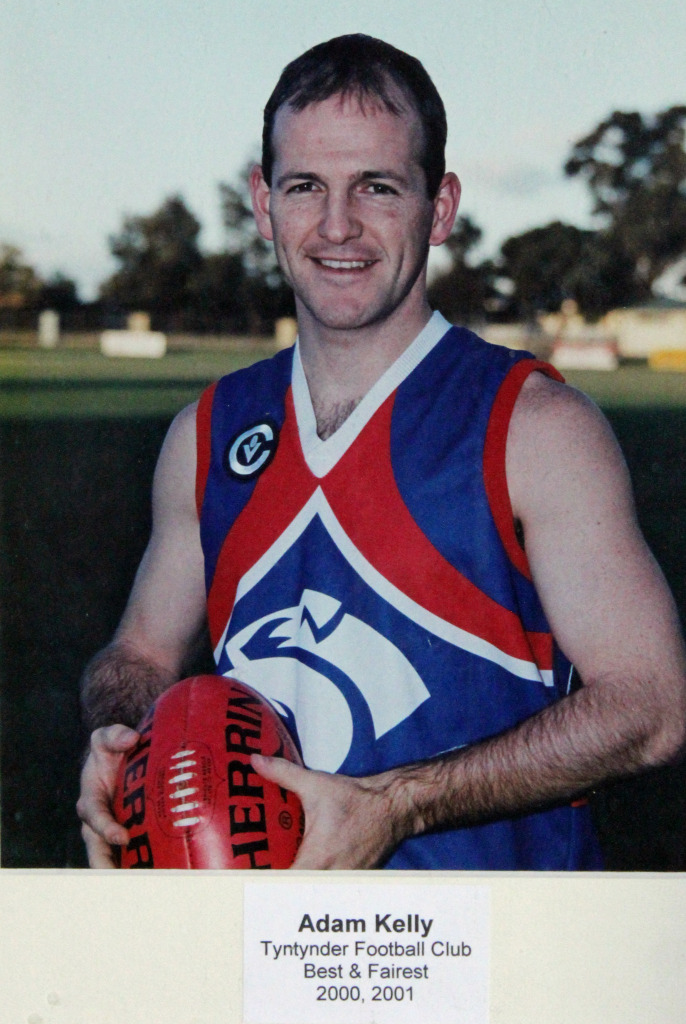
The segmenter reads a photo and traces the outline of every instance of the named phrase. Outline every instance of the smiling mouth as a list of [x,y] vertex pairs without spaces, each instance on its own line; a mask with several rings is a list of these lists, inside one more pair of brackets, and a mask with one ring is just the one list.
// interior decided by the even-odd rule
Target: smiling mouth
[[314,261],[327,268],[337,270],[355,270],[364,269],[374,264],[375,260],[346,260],[319,258],[314,257]]

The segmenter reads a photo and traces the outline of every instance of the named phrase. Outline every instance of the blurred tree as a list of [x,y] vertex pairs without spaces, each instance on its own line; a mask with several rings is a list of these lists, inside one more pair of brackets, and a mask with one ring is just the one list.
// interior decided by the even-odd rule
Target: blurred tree
[[249,161],[242,169],[235,184],[220,183],[219,187],[222,218],[226,232],[227,252],[240,254],[246,273],[266,278],[274,274],[280,277],[272,243],[267,242],[260,236],[254,219],[251,202],[249,184],[249,177],[254,161]]
[[254,161],[249,161],[242,169],[235,184],[222,183],[219,187],[223,222],[226,230],[227,249],[230,254],[239,255],[245,273],[244,300],[250,333],[271,333],[275,319],[281,316],[295,316],[295,307],[291,289],[285,280],[277,263],[273,245],[262,238],[257,229],[252,210],[249,185],[249,174]]
[[121,232],[109,238],[110,251],[120,264],[120,269],[101,286],[101,296],[127,310],[143,310],[149,312],[168,329],[175,327],[191,301],[191,282],[204,262],[198,244],[199,222],[178,194],[166,199],[158,210],[149,216],[126,216]]
[[570,176],[581,175],[587,182],[594,200],[594,213],[599,217],[601,229],[617,251],[623,251],[632,262],[637,298],[646,297],[658,277],[686,253],[686,106],[674,106],[649,119],[637,112],[615,112],[587,136],[576,143],[565,166],[565,173]]
[[565,279],[565,287],[571,297],[575,299],[582,314],[589,320],[597,319],[613,308],[641,303],[649,300],[652,294],[645,284],[636,280],[633,260],[614,236],[601,232],[594,232],[587,237],[580,253],[580,258],[575,267],[570,268]]
[[51,309],[61,312],[68,312],[77,308],[81,305],[77,289],[76,283],[59,272],[50,277],[47,281],[42,282],[34,300],[35,307],[42,309]]
[[151,313],[155,325],[163,329],[223,333],[272,333],[276,316],[290,315],[293,310],[292,296],[277,267],[272,247],[258,236],[250,206],[246,169],[236,185],[220,184],[222,215],[227,232],[227,246],[224,252],[203,254],[197,243],[201,225],[179,195],[168,198],[156,212],[149,216],[126,217],[121,231],[109,239],[111,251],[121,266],[100,288],[101,298],[123,310],[144,310]]
[[482,237],[482,230],[467,216],[460,216],[444,246],[450,260],[449,268],[434,277],[429,286],[429,301],[453,322],[469,321],[483,318],[489,301],[495,294],[493,284],[494,268],[490,260],[473,265],[467,258]]
[[206,255],[188,282],[189,311],[186,318],[188,329],[218,333],[231,333],[242,334],[248,332],[249,320],[247,309],[245,274],[240,254],[224,252]]
[[0,244],[0,307],[11,308],[19,308],[28,306],[32,304],[41,287],[41,281],[35,270],[24,262],[23,253],[18,247],[8,244]]
[[633,277],[633,263],[613,237],[557,221],[510,238],[503,243],[498,267],[500,275],[511,283],[510,295],[505,301],[505,311],[509,318],[533,320],[538,313],[557,311],[564,299],[575,299],[581,312],[590,319],[597,318],[609,309],[635,300],[637,291]]
[[71,311],[80,306],[76,283],[60,273],[56,273],[47,280],[43,280],[35,270],[25,262],[22,251],[16,246],[0,243],[0,307],[9,310],[30,310],[53,309],[59,312]]

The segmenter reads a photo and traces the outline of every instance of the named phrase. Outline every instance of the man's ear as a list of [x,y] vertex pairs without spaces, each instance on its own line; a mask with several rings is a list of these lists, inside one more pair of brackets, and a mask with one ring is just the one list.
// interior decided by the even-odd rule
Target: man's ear
[[263,238],[269,241],[273,241],[273,234],[270,216],[270,199],[271,191],[264,178],[261,165],[254,165],[250,173],[249,180],[253,211],[258,229]]
[[461,186],[457,175],[449,171],[443,178],[434,202],[434,214],[431,233],[429,241],[432,246],[441,245],[449,236],[456,218],[461,194]]

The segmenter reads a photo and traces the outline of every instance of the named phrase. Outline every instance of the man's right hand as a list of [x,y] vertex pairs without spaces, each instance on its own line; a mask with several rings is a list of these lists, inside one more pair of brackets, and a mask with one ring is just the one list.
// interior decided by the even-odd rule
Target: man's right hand
[[82,821],[82,834],[86,847],[90,868],[116,868],[112,846],[125,846],[128,842],[128,831],[115,820],[112,814],[112,803],[117,776],[124,754],[134,747],[139,738],[139,733],[124,725],[117,724],[97,729],[91,734],[90,749],[81,774],[81,792],[76,806],[77,812]]

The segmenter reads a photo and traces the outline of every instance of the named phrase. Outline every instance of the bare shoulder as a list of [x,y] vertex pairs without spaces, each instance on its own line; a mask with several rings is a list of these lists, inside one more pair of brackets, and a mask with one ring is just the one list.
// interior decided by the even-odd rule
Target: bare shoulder
[[622,453],[610,426],[602,413],[590,398],[576,389],[539,373],[532,373],[527,379],[516,402],[507,438],[507,476],[514,513],[519,517],[534,502],[545,498],[548,507],[555,507],[556,500],[580,492],[603,492],[605,499],[612,494],[623,503],[630,499],[630,482]]
[[192,455],[195,459],[196,433],[196,418],[198,405],[197,401],[182,409],[174,418],[170,426],[164,442],[163,450],[165,454],[170,451],[175,456]]
[[196,455],[196,425],[197,401],[181,410],[172,421],[162,447],[155,472],[154,487],[154,500],[158,504],[172,495],[188,497],[194,493],[195,487]]
[[117,633],[117,640],[125,640],[154,663],[177,675],[186,656],[200,633],[205,618],[205,598],[203,561],[195,499],[195,406],[191,405],[180,412],[171,424],[160,453],[153,482],[152,531],[149,543],[138,570],[132,592]]
[[533,372],[525,381],[515,406],[510,429],[510,440],[515,444],[526,442],[531,444],[540,432],[555,443],[574,444],[582,440],[591,445],[611,441],[614,447],[614,437],[607,421],[597,406],[587,395],[565,383],[560,382],[539,372]]

